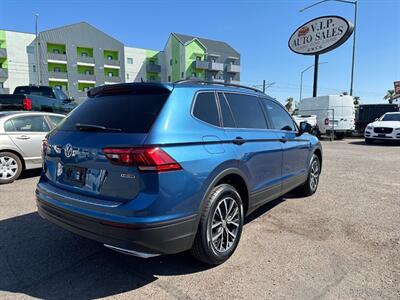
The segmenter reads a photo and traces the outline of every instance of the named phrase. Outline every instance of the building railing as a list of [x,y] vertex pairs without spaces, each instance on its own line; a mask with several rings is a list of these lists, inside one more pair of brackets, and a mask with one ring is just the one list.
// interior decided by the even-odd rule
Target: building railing
[[210,62],[197,60],[193,62],[195,68],[198,69],[203,69],[205,70],[209,68],[209,63]]
[[66,55],[65,54],[53,53],[47,53],[47,59],[53,60],[57,60],[66,61],[67,59]]
[[78,80],[94,81],[95,81],[96,78],[95,75],[91,74],[82,74],[78,73]]
[[222,71],[224,70],[224,66],[223,63],[211,62],[209,64],[209,70],[214,71]]
[[79,62],[86,63],[94,64],[94,58],[92,57],[78,56],[77,59],[78,64]]
[[230,64],[228,64],[227,67],[227,72],[232,73],[239,73],[240,71],[240,65]]
[[50,71],[49,74],[49,78],[65,79],[68,79],[68,76],[67,72],[54,72]]
[[105,80],[103,81],[108,82],[117,83],[121,82],[121,77],[119,76],[105,76]]
[[104,58],[104,65],[119,66],[120,66],[120,61],[118,60],[116,60]]

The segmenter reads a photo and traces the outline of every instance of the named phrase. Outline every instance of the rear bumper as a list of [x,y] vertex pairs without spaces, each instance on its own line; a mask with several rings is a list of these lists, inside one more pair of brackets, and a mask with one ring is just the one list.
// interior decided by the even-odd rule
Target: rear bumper
[[191,248],[196,232],[195,228],[196,220],[196,216],[192,216],[162,223],[142,225],[144,224],[126,223],[123,224],[86,216],[57,206],[45,200],[46,195],[36,192],[38,212],[40,216],[57,225],[69,231],[89,239],[91,239],[112,247],[129,250],[135,252],[152,255],[163,254],[171,254],[181,252]]

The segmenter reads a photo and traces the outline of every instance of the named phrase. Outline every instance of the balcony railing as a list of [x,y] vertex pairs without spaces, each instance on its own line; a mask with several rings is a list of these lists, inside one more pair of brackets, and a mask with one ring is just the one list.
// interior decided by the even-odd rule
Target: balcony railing
[[9,94],[9,88],[0,88],[0,94]]
[[79,91],[78,94],[79,98],[87,98],[87,91]]
[[214,78],[213,77],[212,81],[218,83],[223,83],[226,81],[224,79]]
[[228,83],[233,84],[240,84],[240,81],[236,80],[229,80]]
[[156,64],[147,64],[147,72],[156,73],[160,73],[161,71],[161,66]]
[[239,73],[240,71],[240,65],[228,64],[227,67],[227,72],[232,73]]
[[8,78],[8,70],[6,69],[0,68],[0,78]]
[[105,58],[104,59],[104,65],[119,66],[120,66],[120,61],[118,60],[113,60]]
[[7,56],[7,49],[3,48],[0,48],[0,58],[6,58]]
[[194,63],[194,67],[197,69],[203,69],[205,70],[209,68],[209,62],[205,61],[196,60]]
[[95,81],[96,78],[95,75],[91,74],[78,74],[78,80],[94,81]]
[[68,79],[68,75],[67,72],[55,72],[49,71],[49,78],[64,79]]
[[48,61],[49,59],[53,60],[66,61],[67,59],[66,55],[65,54],[51,53],[47,53],[47,57]]
[[78,64],[79,62],[86,63],[94,64],[94,58],[92,57],[78,56],[77,59]]
[[108,82],[117,83],[121,82],[121,78],[118,76],[106,76],[105,78],[105,82]]
[[209,65],[209,70],[214,71],[223,71],[224,67],[223,63],[210,62]]

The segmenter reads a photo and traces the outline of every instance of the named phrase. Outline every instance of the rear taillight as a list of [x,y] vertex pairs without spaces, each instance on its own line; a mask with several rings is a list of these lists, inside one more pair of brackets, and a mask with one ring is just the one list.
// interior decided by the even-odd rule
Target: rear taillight
[[329,118],[325,118],[324,123],[325,125],[329,125]]
[[23,100],[23,109],[26,110],[32,110],[32,100],[30,98],[26,98],[24,99]]
[[160,172],[178,170],[182,169],[180,165],[171,157],[168,154],[158,147],[153,148],[104,148],[103,152],[108,159],[114,164],[130,166],[136,166],[141,171],[153,171]]

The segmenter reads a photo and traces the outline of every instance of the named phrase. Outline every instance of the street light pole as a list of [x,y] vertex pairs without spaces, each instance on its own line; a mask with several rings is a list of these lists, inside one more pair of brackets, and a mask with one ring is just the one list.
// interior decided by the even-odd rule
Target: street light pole
[[354,74],[355,62],[355,57],[356,39],[357,19],[358,0],[323,0],[318,2],[317,2],[304,8],[299,10],[299,12],[302,12],[310,8],[325,2],[332,1],[350,4],[352,4],[355,6],[354,15],[354,22],[353,39],[352,60],[351,78],[350,89],[350,94],[352,97],[353,93]]
[[[302,90],[303,78],[303,74],[307,71],[313,67],[315,67],[315,64],[308,66],[307,68],[302,71],[301,70],[300,83],[300,93],[299,100],[303,99],[302,98]],[[318,62],[319,66],[321,64],[325,64],[328,62]],[[315,90],[316,89],[316,85],[314,85]]]

